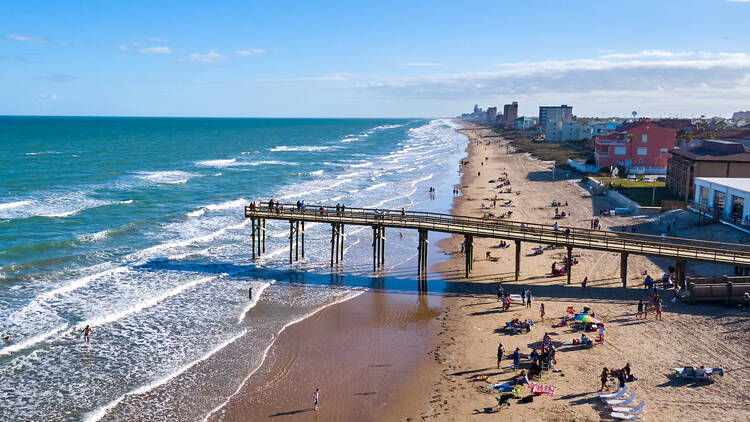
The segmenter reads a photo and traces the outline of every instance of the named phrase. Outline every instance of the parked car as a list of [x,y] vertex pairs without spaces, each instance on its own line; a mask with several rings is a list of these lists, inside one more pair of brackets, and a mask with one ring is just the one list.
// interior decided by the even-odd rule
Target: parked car
[[656,179],[657,182],[665,182],[667,181],[666,177],[662,176],[658,177]]
[[638,180],[637,179],[636,175],[630,175],[627,178],[627,180],[632,181]]
[[643,177],[642,181],[647,182],[653,181],[654,180],[650,177]]

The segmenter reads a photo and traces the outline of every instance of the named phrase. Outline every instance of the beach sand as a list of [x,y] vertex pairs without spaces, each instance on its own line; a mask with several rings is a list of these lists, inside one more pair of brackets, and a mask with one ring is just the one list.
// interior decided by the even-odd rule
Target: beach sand
[[[424,404],[422,408],[393,406],[387,420],[496,420],[499,414],[506,420],[582,421],[609,418],[609,410],[596,396],[600,386],[599,376],[603,367],[620,368],[629,362],[637,381],[628,384],[637,394],[633,406],[646,399],[644,420],[750,420],[750,357],[747,352],[750,341],[750,314],[718,305],[671,303],[672,292],[663,292],[665,306],[663,321],[656,321],[652,312],[647,320],[635,318],[637,300],[644,298],[642,270],[659,277],[672,262],[632,255],[629,259],[629,287],[623,289],[619,276],[619,254],[574,249],[580,263],[572,268],[572,284],[566,285],[566,277],[549,277],[552,261],[562,261],[564,249],[546,251],[542,256],[529,256],[535,244],[523,243],[520,281],[514,280],[514,246],[506,249],[491,248],[498,240],[475,239],[475,264],[464,294],[444,299],[444,325],[433,346],[440,371],[436,384],[426,395],[418,388],[400,393]],[[572,178],[565,181],[565,172],[557,170],[557,182],[553,182],[549,164],[522,154],[506,154],[506,143],[485,129],[463,130],[470,138],[467,164],[460,187],[462,195],[454,203],[453,214],[482,216],[481,202],[490,205],[494,190],[488,182],[506,171],[514,189],[522,194],[498,195],[515,201],[513,220],[553,224],[554,210],[551,200],[568,201],[572,217],[562,220],[561,225],[588,228],[593,215],[601,208],[613,208],[617,205],[602,197],[592,197]],[[500,394],[488,392],[485,382],[469,382],[476,375],[488,375],[491,383],[510,381],[517,373],[507,367],[513,360],[506,358],[500,370],[496,368],[497,343],[502,343],[508,355],[518,346],[523,354],[540,343],[546,331],[557,348],[557,373],[545,373],[538,382],[557,387],[554,396],[539,396],[531,403],[523,404],[511,399],[511,407],[497,408],[495,397]],[[569,305],[577,311],[588,305],[606,325],[605,343],[591,348],[563,345],[562,341],[580,336],[580,331],[557,326]],[[695,218],[682,210],[663,218],[679,217],[676,231],[679,236],[738,242],[744,235],[722,225],[694,226]],[[698,384],[673,379],[674,367],[701,365],[724,368],[725,376],[716,382]],[[601,218],[604,230],[637,223],[640,233],[658,233],[664,230],[657,218],[618,217]],[[516,303],[505,313],[495,298],[498,280],[510,294],[529,288],[534,298],[530,310]],[[449,281],[463,279],[463,257],[437,264],[433,274]],[[501,328],[512,318],[532,319],[537,323],[531,333],[508,335]],[[688,264],[687,274],[731,274],[731,268],[706,264]],[[449,251],[460,251],[461,238],[454,236],[437,245]],[[546,321],[540,322],[539,303],[546,305]],[[484,259],[486,250],[501,259],[493,263]],[[584,293],[580,284],[585,276],[590,280]],[[615,389],[615,380],[609,381],[610,391]],[[527,386],[522,395],[530,394]]]
[[[499,250],[496,239],[475,239],[475,262],[471,277],[465,280],[463,257],[459,255],[462,239],[454,235],[436,244],[453,258],[432,265],[429,277],[446,281],[446,293],[429,295],[374,290],[323,311],[286,329],[273,345],[263,366],[212,420],[270,420],[411,421],[508,420],[591,421],[609,417],[608,410],[597,397],[601,367],[620,368],[629,362],[637,381],[628,384],[637,394],[634,404],[646,399],[645,420],[750,420],[750,355],[750,313],[715,305],[690,305],[670,302],[671,292],[666,292],[663,321],[637,319],[634,314],[638,300],[645,297],[641,273],[645,270],[658,278],[672,262],[632,255],[629,260],[629,287],[623,289],[619,276],[619,254],[574,249],[579,264],[573,267],[571,285],[566,284],[566,277],[549,277],[552,261],[561,261],[565,249],[547,250],[542,256],[529,256],[535,244],[523,243],[520,281],[513,281],[514,247]],[[599,209],[618,206],[606,198],[590,196],[578,183],[578,178],[559,170],[553,183],[549,164],[523,154],[506,154],[507,142],[483,129],[463,130],[470,139],[468,159],[452,212],[461,215],[482,216],[481,202],[490,205],[495,191],[487,181],[507,172],[515,193],[498,196],[516,201],[512,220],[553,224],[554,209],[549,205],[553,199],[570,203],[564,210],[573,216],[561,221],[561,225],[586,228]],[[518,346],[523,354],[540,343],[546,331],[558,349],[556,372],[544,374],[538,382],[557,387],[554,396],[540,396],[526,405],[511,399],[511,406],[499,409],[487,383],[469,381],[477,375],[488,375],[492,383],[509,381],[516,373],[505,367],[513,363],[507,357],[501,369],[496,369],[496,349],[500,342],[509,354]],[[557,325],[569,305],[577,311],[590,306],[607,327],[605,343],[590,348],[562,345],[563,340],[581,336],[579,331]],[[738,242],[744,236],[724,226],[694,226],[694,216],[679,210],[663,218],[678,216],[677,235]],[[700,365],[724,368],[725,376],[716,382],[699,384],[672,379],[673,367]],[[636,224],[640,233],[661,233],[658,216],[646,217],[602,217],[603,230]],[[534,299],[530,310],[516,303],[505,313],[495,298],[498,280],[510,294],[530,289]],[[532,319],[537,323],[531,333],[508,335],[501,329],[511,318]],[[688,264],[687,274],[731,274],[731,268],[705,264]],[[317,412],[311,411],[314,386],[321,388],[321,409]],[[545,304],[547,318],[539,322],[539,303]],[[499,258],[496,263],[484,259],[486,251]],[[588,288],[584,293],[579,283],[588,276]]]

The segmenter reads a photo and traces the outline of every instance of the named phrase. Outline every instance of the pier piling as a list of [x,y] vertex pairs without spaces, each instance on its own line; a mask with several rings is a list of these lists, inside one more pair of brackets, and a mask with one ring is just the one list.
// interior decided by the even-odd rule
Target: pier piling
[[519,281],[520,271],[521,249],[521,241],[519,240],[515,240],[515,281]]
[[255,246],[256,236],[256,223],[254,218],[252,218],[251,221],[251,228],[252,226],[251,233],[251,242],[252,260],[254,261],[256,258]]
[[567,279],[567,284],[571,284],[571,280],[572,266],[573,265],[572,258],[572,247],[568,245],[567,250],[567,263],[566,267]]
[[627,267],[628,253],[621,253],[621,261],[620,265],[621,273],[621,279],[622,285],[623,287],[627,287]]

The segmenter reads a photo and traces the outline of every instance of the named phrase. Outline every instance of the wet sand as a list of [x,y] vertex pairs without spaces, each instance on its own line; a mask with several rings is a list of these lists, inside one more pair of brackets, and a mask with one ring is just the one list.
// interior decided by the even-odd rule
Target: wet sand
[[[402,386],[428,358],[429,344],[428,339],[434,334],[440,312],[440,296],[413,293],[369,291],[353,299],[325,309],[301,322],[287,328],[270,349],[264,364],[235,397],[209,420],[241,421],[266,419],[287,420],[364,421],[377,419],[389,403],[396,400]],[[317,412],[312,409],[312,393],[316,387],[320,389],[320,407]]]

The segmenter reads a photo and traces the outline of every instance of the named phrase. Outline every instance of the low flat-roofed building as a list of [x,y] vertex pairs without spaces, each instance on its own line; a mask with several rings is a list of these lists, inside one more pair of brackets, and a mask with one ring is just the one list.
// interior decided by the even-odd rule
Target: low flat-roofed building
[[750,225],[750,178],[697,177],[695,180],[695,190],[694,195],[696,204],[699,208],[709,210],[716,216],[721,219],[740,226],[746,226]]
[[706,140],[698,147],[687,149],[677,149],[671,150],[671,156],[668,160],[667,173],[667,187],[686,202],[694,198],[695,190],[695,178],[702,177],[737,178],[750,178],[750,153],[746,152],[742,144],[718,140]]

